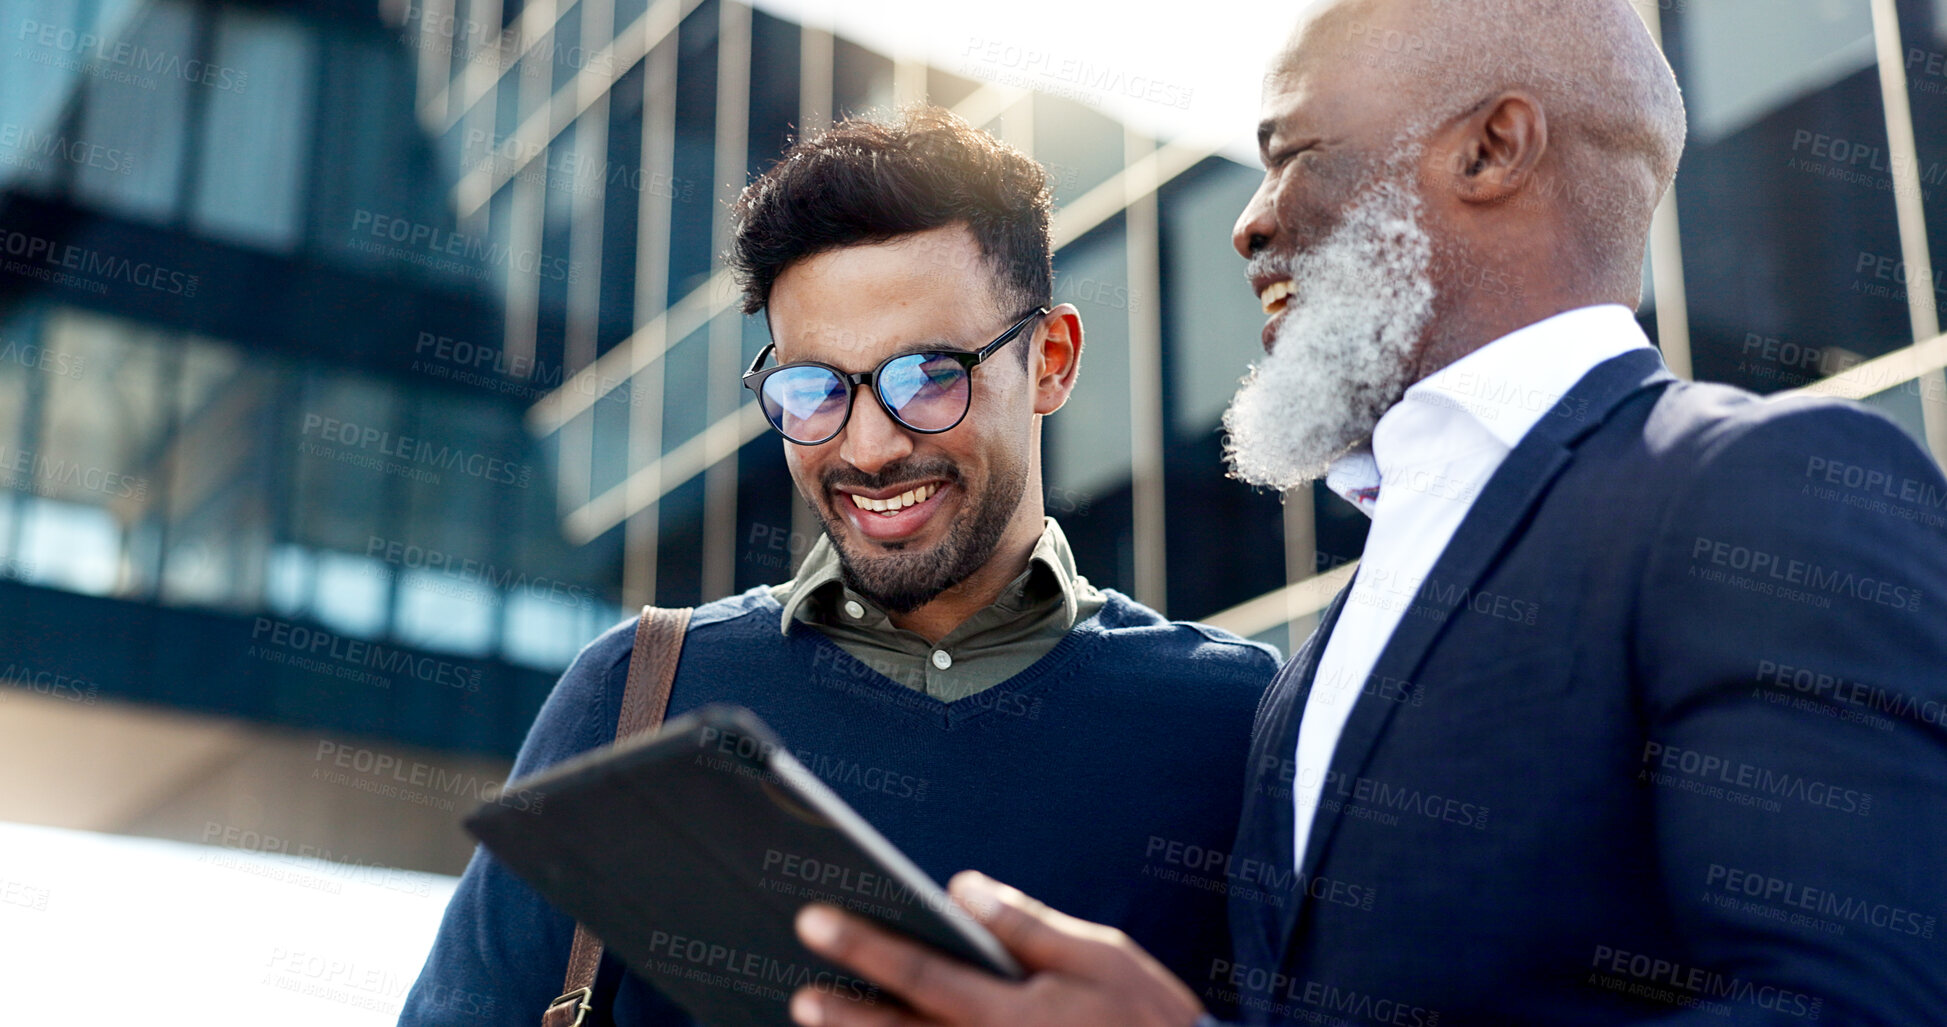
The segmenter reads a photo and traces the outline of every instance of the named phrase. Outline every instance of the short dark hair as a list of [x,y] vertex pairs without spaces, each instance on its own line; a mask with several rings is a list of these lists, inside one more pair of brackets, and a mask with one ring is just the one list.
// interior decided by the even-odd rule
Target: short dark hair
[[1045,171],[1037,162],[941,107],[922,105],[904,108],[894,122],[852,116],[813,138],[798,140],[776,163],[743,191],[733,210],[735,238],[728,260],[743,290],[743,310],[747,315],[766,309],[775,280],[793,264],[824,252],[958,224],[968,226],[992,272],[997,299],[1011,307],[1003,316],[1014,316],[1051,303],[1053,275],[1050,230],[1052,204]]

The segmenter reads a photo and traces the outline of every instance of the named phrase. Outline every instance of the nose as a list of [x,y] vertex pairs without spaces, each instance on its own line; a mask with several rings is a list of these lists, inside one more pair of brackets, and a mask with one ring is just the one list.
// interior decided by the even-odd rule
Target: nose
[[850,418],[841,435],[839,457],[866,474],[875,474],[882,468],[910,455],[913,449],[911,435],[886,412],[874,390],[868,387],[860,387],[855,395]]
[[1275,179],[1267,175],[1240,215],[1233,228],[1233,245],[1239,255],[1248,260],[1270,243],[1277,230],[1275,214]]

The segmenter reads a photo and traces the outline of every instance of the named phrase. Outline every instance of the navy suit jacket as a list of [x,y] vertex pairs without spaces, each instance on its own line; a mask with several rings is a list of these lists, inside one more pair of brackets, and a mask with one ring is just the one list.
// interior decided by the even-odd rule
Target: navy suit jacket
[[1675,382],[1652,351],[1635,351],[1598,365],[1521,441],[1485,487],[1381,653],[1336,747],[1306,852],[1294,860],[1291,788],[1298,723],[1325,643],[1348,589],[1266,694],[1256,722],[1243,822],[1231,865],[1235,963],[1215,963],[1199,991],[1240,999],[1255,1022],[1431,1024],[1947,1023],[1947,781],[1947,479],[1894,424],[1851,403],[1803,398],[1762,399],[1732,388]]

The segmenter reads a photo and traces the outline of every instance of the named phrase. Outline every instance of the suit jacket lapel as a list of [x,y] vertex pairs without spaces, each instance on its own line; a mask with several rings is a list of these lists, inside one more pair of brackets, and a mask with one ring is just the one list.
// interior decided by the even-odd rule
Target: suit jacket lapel
[[[1420,682],[1415,675],[1457,607],[1463,603],[1512,540],[1517,527],[1571,459],[1572,447],[1601,424],[1629,395],[1674,379],[1655,350],[1634,350],[1603,362],[1578,381],[1558,405],[1528,432],[1491,477],[1432,570],[1414,604],[1419,610],[1438,609],[1437,615],[1403,616],[1371,672],[1389,678],[1414,681],[1421,687],[1438,687],[1438,682]],[[1329,768],[1338,781],[1354,781],[1363,771],[1399,703],[1356,701],[1338,742]],[[1300,868],[1299,890],[1292,914],[1304,901],[1303,883],[1314,876],[1343,816],[1320,803]]]
[[[1316,629],[1275,678],[1262,701],[1254,731],[1245,799],[1236,851],[1275,867],[1295,866],[1293,797],[1288,786],[1296,784],[1283,771],[1293,768],[1299,722],[1318,669],[1321,653],[1351,589],[1349,583],[1325,610]],[[1298,890],[1294,887],[1291,898],[1276,907],[1254,897],[1248,901],[1232,898],[1233,933],[1240,941],[1239,961],[1257,966],[1277,957],[1290,933],[1290,915],[1296,910]],[[1255,942],[1266,945],[1264,952],[1243,951],[1243,927],[1248,924]],[[1240,889],[1233,894],[1256,896],[1256,888]]]

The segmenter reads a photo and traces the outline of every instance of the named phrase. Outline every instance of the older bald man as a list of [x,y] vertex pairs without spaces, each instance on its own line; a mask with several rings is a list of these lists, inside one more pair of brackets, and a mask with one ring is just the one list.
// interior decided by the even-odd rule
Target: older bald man
[[1265,697],[1254,733],[1243,826],[1229,861],[1234,956],[1181,983],[1115,932],[1070,919],[978,874],[958,877],[953,890],[1036,973],[1023,984],[993,981],[822,907],[800,915],[805,943],[905,995],[913,1011],[893,1014],[806,992],[792,1006],[800,1024],[1193,1024],[1210,998],[1239,1004],[1255,1022],[1433,1024],[1947,1023],[1947,952],[1936,920],[1947,908],[1947,674],[1947,536],[1937,515],[1947,478],[1891,423],[1848,403],[1759,397],[1673,379],[1634,322],[1647,229],[1683,148],[1684,112],[1672,73],[1625,0],[1344,0],[1315,7],[1267,75],[1259,140],[1267,176],[1234,230],[1267,319],[1266,354],[1226,415],[1237,473],[1272,488],[1323,480],[1374,519],[1360,571]]

